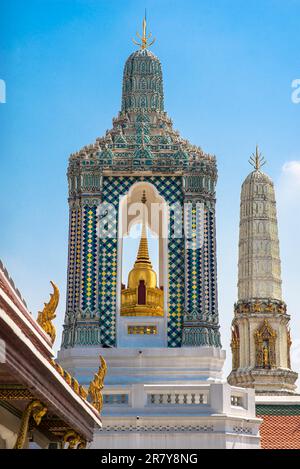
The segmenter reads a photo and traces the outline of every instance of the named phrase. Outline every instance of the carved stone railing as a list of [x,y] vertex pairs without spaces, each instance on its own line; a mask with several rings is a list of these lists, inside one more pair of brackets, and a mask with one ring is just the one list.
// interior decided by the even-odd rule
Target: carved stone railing
[[133,409],[136,409],[137,415],[141,415],[144,411],[147,413],[155,407],[159,407],[162,413],[171,411],[171,409],[177,407],[179,412],[189,412],[193,413],[193,410],[202,412],[206,414],[210,412],[217,414],[247,415],[249,416],[255,413],[255,401],[249,399],[250,390],[239,388],[232,388],[227,383],[193,384],[189,385],[177,384],[149,384],[135,383],[130,386],[119,385],[119,387],[110,385],[103,389],[103,394],[104,410],[109,413],[111,408],[120,408],[129,412]]
[[161,393],[154,393],[148,394],[148,404],[151,405],[191,405],[208,404],[208,395],[205,393],[201,393],[198,391],[193,392],[189,392]]
[[129,395],[127,394],[115,394],[111,393],[113,394],[103,394],[103,404],[106,405],[128,405],[129,403]]

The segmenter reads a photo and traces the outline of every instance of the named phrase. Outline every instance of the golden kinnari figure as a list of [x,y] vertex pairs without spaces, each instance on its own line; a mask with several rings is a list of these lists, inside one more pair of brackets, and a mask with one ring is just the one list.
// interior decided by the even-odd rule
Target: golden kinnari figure
[[[123,288],[121,292],[121,316],[157,316],[161,317],[164,315],[163,302],[163,290],[157,287],[157,277],[156,273],[153,269],[149,255],[147,235],[146,231],[145,210],[144,210],[142,222],[142,230],[140,242],[136,260],[133,268],[130,272],[128,278],[128,284],[127,288]],[[141,199],[145,209],[146,199],[145,190],[143,192],[142,199]]]
[[37,323],[38,323],[50,337],[53,345],[56,337],[56,331],[55,327],[52,322],[56,316],[55,312],[57,308],[59,300],[59,290],[55,283],[51,281],[52,286],[54,291],[50,296],[49,302],[44,304],[43,311],[38,313]]

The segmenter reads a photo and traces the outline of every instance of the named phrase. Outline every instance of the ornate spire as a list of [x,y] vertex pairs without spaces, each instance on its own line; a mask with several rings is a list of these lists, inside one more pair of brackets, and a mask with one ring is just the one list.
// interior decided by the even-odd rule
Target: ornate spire
[[151,269],[152,267],[149,255],[148,244],[146,229],[145,216],[145,211],[146,207],[145,204],[147,200],[145,191],[143,191],[141,202],[145,205],[143,206],[142,223],[142,229],[140,242],[136,261],[135,260],[135,265],[140,263],[147,264],[148,264]]
[[266,160],[265,159],[259,151],[259,148],[257,144],[255,153],[252,154],[249,160],[249,163],[253,166],[256,171],[259,171],[261,167],[265,164],[266,164]]
[[272,180],[265,174],[260,171],[260,167],[264,162],[257,148],[253,160],[255,170],[250,173],[243,183],[241,192],[240,207],[239,257],[238,280],[238,299],[241,301],[248,301],[255,298],[269,298],[278,300],[282,300],[281,283],[281,271],[276,206],[274,187]]
[[143,50],[148,48],[151,46],[152,46],[156,39],[154,37],[151,42],[147,42],[151,39],[153,33],[149,33],[148,37],[147,35],[147,31],[146,14],[146,9],[145,11],[145,15],[143,20],[142,27],[143,31],[142,36],[137,32],[136,34],[137,36],[141,41],[141,43],[138,42],[133,39],[132,40],[136,45],[141,46],[139,47]]
[[140,201],[144,204],[142,216],[142,230],[140,242],[136,260],[132,270],[130,272],[128,278],[128,287],[121,290],[121,316],[164,316],[163,297],[163,291],[157,287],[157,278],[156,273],[153,269],[149,256],[148,245],[146,230],[145,215],[146,194],[144,190]]
[[238,269],[238,301],[235,305],[234,312],[232,339],[231,345],[233,354],[232,370],[228,378],[229,385],[255,388],[257,394],[275,395],[294,394],[296,387],[295,382],[298,374],[291,370],[290,356],[289,317],[286,306],[282,299],[281,278],[281,269],[275,195],[273,181],[259,169],[265,162],[256,146],[256,151],[249,162],[254,166],[254,170],[246,178],[242,185],[240,209],[239,254]]
[[140,42],[132,41],[140,47],[129,56],[125,64],[123,78],[122,101],[122,111],[126,112],[130,111],[134,112],[155,111],[164,111],[163,81],[161,64],[159,60],[149,49],[156,39],[150,40],[152,34],[147,34],[146,15],[143,21],[143,32],[142,37],[138,32],[137,35],[140,39]]

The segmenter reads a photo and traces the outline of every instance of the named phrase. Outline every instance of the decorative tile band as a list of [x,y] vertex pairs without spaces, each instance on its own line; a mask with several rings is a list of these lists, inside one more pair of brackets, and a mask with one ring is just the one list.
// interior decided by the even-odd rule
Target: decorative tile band
[[188,426],[181,425],[175,426],[153,425],[146,426],[130,425],[127,426],[123,425],[115,426],[105,426],[97,431],[101,433],[117,432],[144,433],[153,432],[157,433],[166,432],[171,433],[178,432],[182,433],[189,432],[198,432],[203,433],[201,432],[209,433],[214,432],[214,425],[202,425],[204,426],[196,425],[186,425]]

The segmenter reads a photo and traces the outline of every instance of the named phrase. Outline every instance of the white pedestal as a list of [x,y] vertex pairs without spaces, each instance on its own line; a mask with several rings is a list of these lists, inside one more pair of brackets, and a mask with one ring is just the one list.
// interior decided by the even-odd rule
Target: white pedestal
[[75,376],[81,384],[88,384],[100,363],[99,358],[100,354],[106,359],[108,371],[105,381],[106,385],[114,384],[145,383],[164,383],[168,382],[179,383],[202,383],[208,380],[217,381],[222,380],[222,369],[226,357],[225,351],[218,348],[210,347],[170,348],[107,348],[91,347],[83,348],[62,349],[58,354],[58,362]]
[[126,448],[134,449],[141,448],[153,449],[166,448],[260,448],[259,428],[261,421],[255,417],[255,401],[254,390],[233,387],[222,381],[222,370],[225,357],[225,351],[212,347],[193,347],[172,349],[162,348],[140,349],[118,348],[78,348],[59,351],[58,362],[73,374],[83,384],[88,385],[99,364],[99,355],[103,356],[107,362],[108,370],[103,391],[104,405],[102,413],[103,429],[96,432],[92,447],[109,449]]

